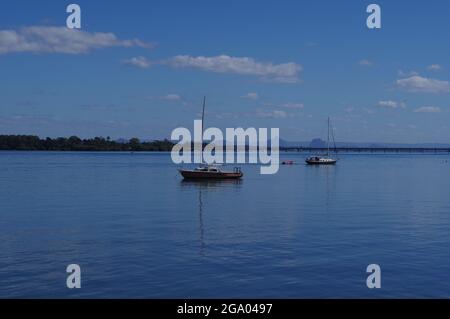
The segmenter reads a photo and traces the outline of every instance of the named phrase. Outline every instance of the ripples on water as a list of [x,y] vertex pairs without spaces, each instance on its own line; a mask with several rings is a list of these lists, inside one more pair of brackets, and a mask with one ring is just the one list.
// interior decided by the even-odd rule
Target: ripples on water
[[[294,159],[299,165],[281,166],[278,174],[271,176],[259,175],[259,165],[243,165],[244,180],[236,182],[182,182],[168,154],[144,153],[58,153],[2,152],[0,156],[0,297],[169,297],[173,298],[216,297],[450,297],[450,204],[448,198],[450,182],[450,157],[445,155],[343,155],[337,166],[310,167],[303,164],[304,154],[282,154],[282,159]],[[82,289],[74,290],[65,289],[66,276],[65,269],[69,263],[79,263],[82,269]],[[366,265],[378,263],[382,269],[382,290],[366,289]]]

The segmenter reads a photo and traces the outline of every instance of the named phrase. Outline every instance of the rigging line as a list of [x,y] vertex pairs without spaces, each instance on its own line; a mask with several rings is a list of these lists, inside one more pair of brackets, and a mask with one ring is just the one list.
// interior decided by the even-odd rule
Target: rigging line
[[334,129],[332,125],[331,127],[331,134],[332,138],[335,151],[335,152],[337,156],[337,150],[334,134]]

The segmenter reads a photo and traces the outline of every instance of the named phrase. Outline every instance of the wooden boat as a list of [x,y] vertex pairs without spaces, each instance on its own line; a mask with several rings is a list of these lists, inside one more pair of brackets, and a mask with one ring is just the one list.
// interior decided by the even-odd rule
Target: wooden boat
[[[333,165],[337,163],[337,158],[332,158],[330,155],[330,118],[328,118],[328,125],[327,146],[327,153],[324,155],[318,155],[312,156],[306,159],[305,162],[309,165]],[[333,142],[335,145],[334,140],[334,135],[332,131],[331,130],[331,135],[333,138]]]
[[[201,155],[202,159],[201,158],[202,165],[192,170],[184,169],[178,170],[184,179],[193,179],[202,180],[200,179],[208,180],[217,179],[239,179],[243,177],[243,173],[241,171],[239,167],[235,167],[233,171],[223,171],[216,165],[214,165],[203,163],[203,155]],[[202,121],[202,139],[201,143],[203,152],[203,142],[204,120],[205,108],[206,96],[203,100]]]

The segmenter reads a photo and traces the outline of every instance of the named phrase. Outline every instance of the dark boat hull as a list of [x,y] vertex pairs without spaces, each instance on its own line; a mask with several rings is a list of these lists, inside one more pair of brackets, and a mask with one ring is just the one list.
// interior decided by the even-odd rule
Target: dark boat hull
[[305,160],[305,162],[309,165],[335,165],[337,161],[338,160],[328,161],[321,161],[309,160]]
[[238,179],[242,178],[243,174],[242,172],[207,172],[188,170],[180,170],[180,172],[184,179],[216,179],[214,180],[221,179]]

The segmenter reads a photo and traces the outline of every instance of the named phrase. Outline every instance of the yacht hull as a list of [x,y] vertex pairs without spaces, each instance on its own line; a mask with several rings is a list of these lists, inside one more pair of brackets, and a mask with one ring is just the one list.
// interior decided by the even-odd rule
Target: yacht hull
[[238,179],[242,178],[243,174],[242,172],[211,172],[205,171],[185,170],[179,170],[184,179]]
[[335,165],[337,161],[337,160],[322,161],[318,160],[310,160],[308,159],[304,161],[309,165]]

